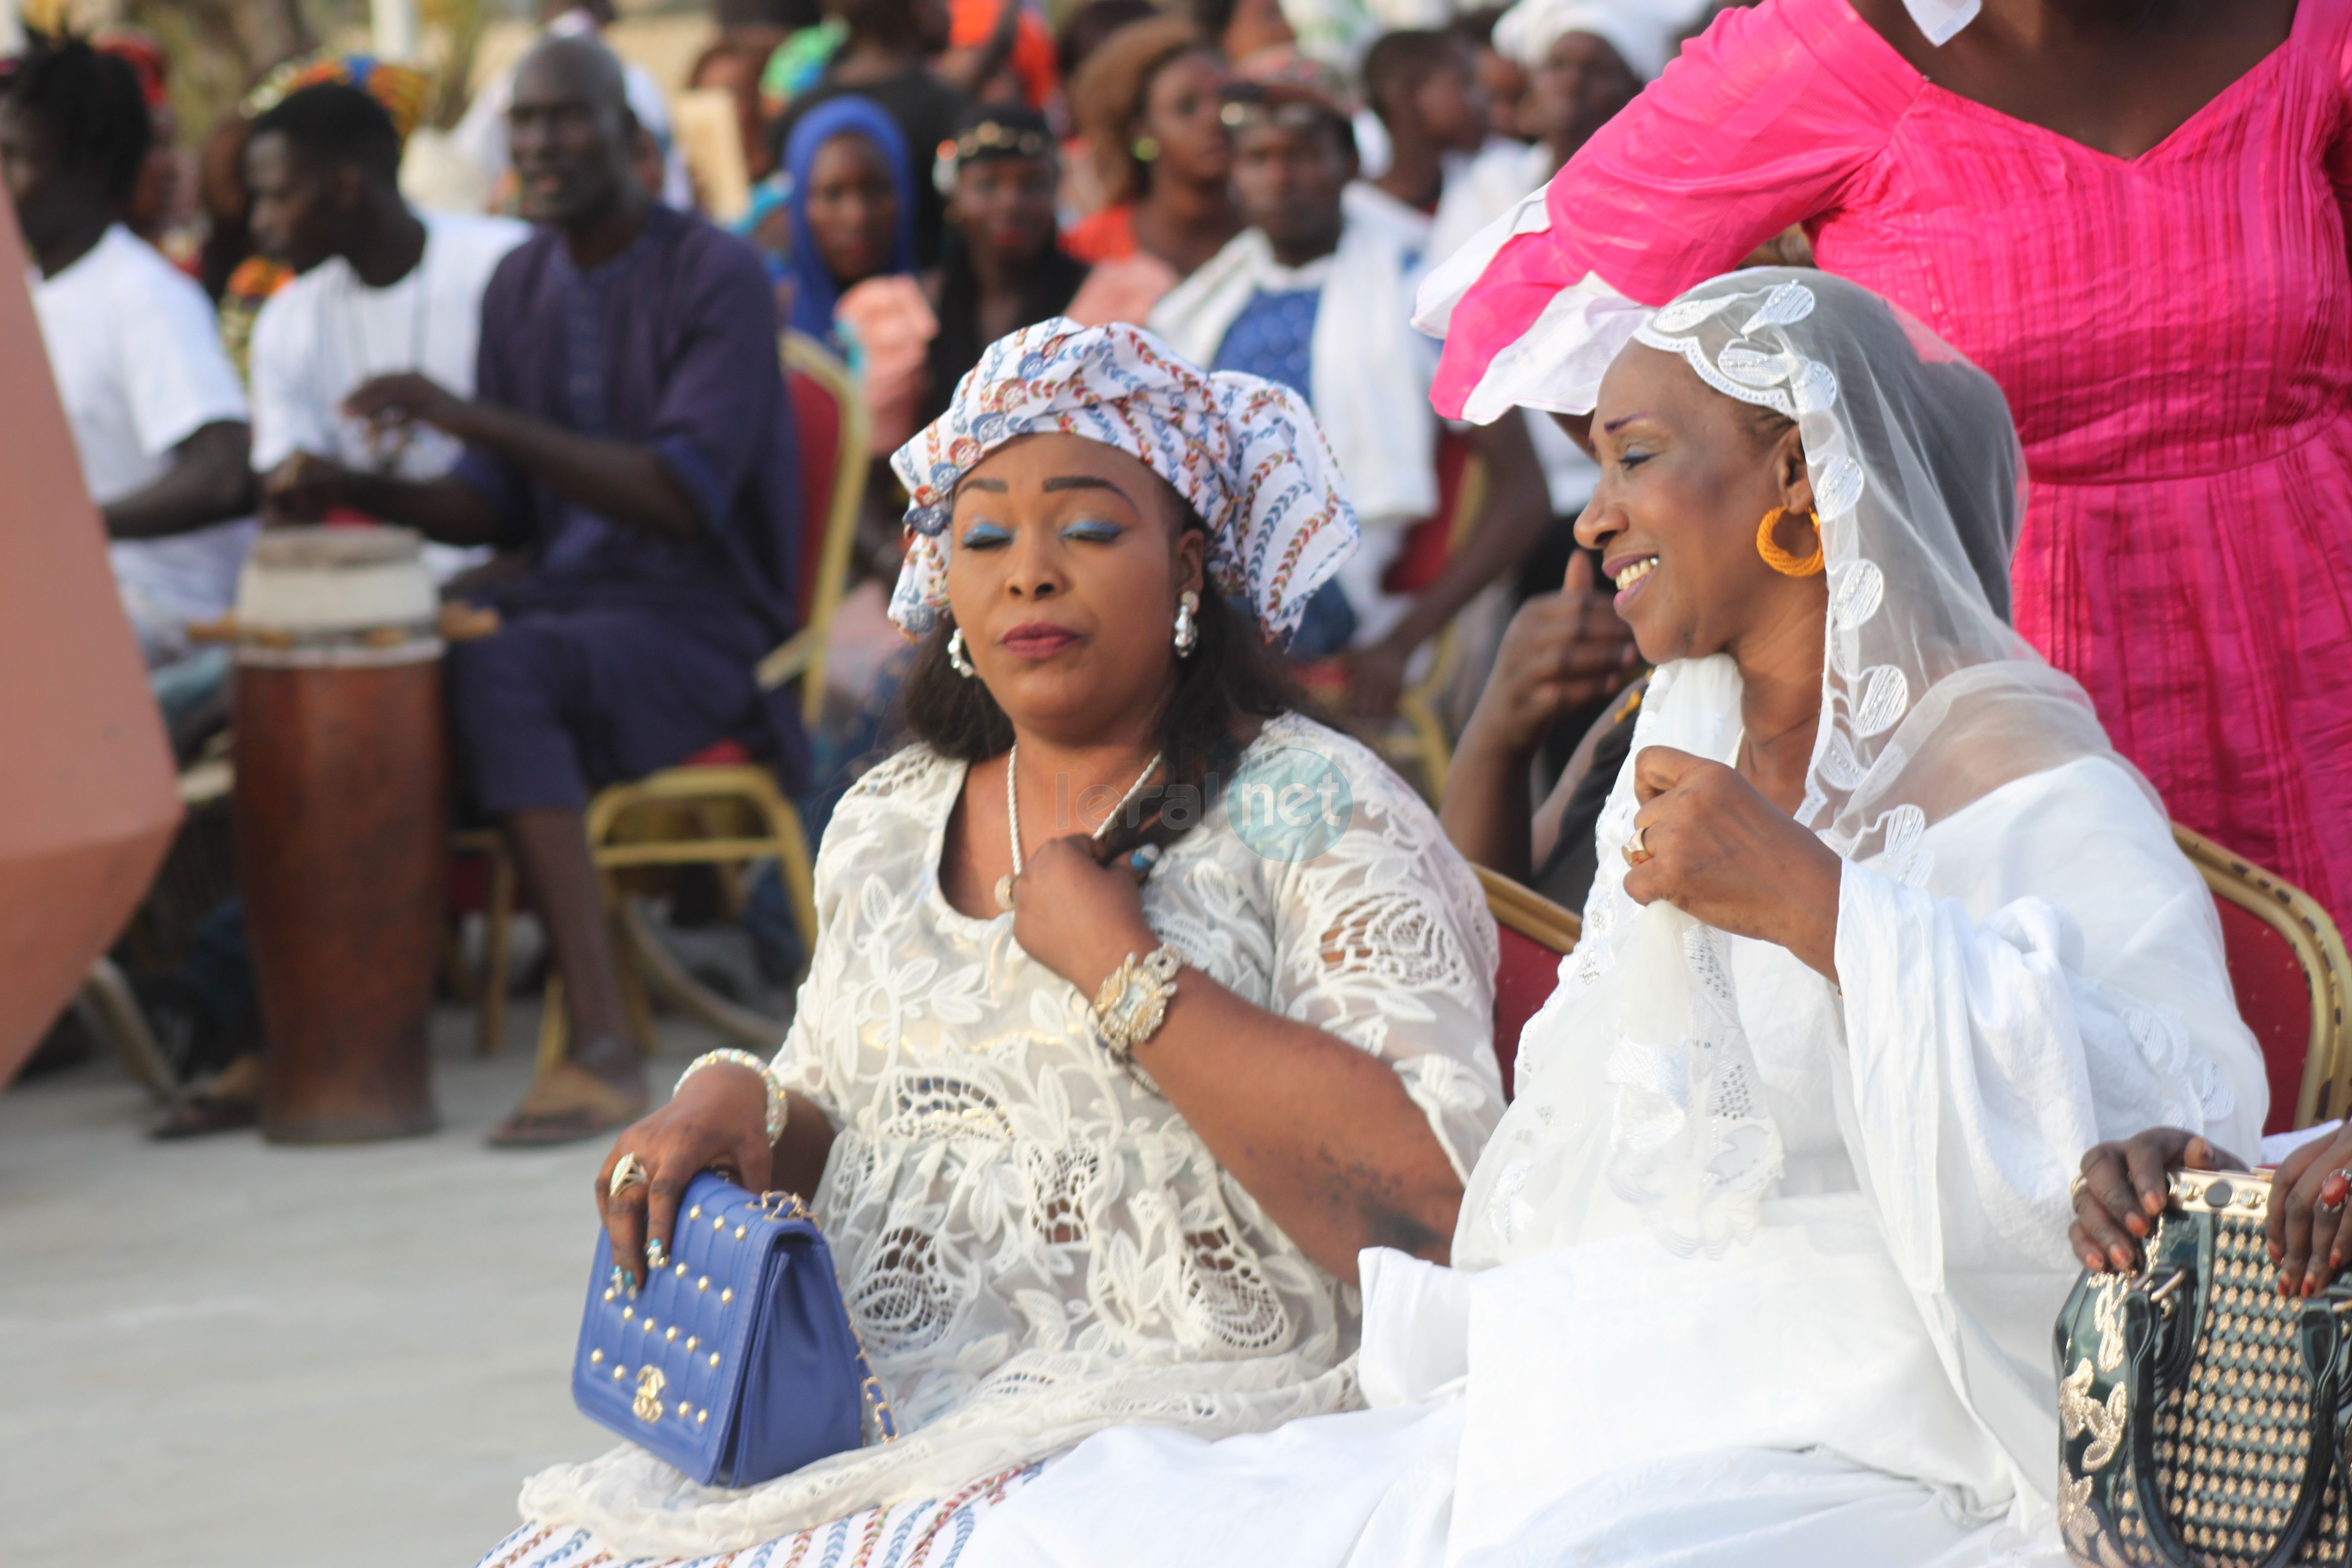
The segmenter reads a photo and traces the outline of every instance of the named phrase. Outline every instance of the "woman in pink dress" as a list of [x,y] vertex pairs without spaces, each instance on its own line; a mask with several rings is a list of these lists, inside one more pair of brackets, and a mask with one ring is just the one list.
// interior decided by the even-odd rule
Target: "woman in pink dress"
[[2029,509],[2012,569],[2016,627],[2090,691],[2114,743],[2157,784],[2175,817],[2302,884],[2344,921],[2352,912],[2352,273],[2346,232],[2352,191],[2352,0],[2191,0],[2156,8],[2116,1],[1766,0],[1726,13],[1550,184],[1438,269],[1423,291],[1422,324],[1448,337],[1433,397],[1442,414],[1489,421],[1514,404],[1587,415],[1602,369],[1649,311],[1795,222],[1811,234],[1820,266],[1892,298],[1993,375],[2010,400],[2029,464]]

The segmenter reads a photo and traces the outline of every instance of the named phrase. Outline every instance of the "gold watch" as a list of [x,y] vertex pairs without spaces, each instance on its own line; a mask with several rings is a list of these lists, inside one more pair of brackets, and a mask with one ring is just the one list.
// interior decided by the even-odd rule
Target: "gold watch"
[[1169,1005],[1175,994],[1177,974],[1186,960],[1172,945],[1164,943],[1141,959],[1130,952],[1103,982],[1091,1005],[1096,1031],[1108,1055],[1122,1067],[1129,1065],[1136,1047],[1152,1038],[1162,1026]]

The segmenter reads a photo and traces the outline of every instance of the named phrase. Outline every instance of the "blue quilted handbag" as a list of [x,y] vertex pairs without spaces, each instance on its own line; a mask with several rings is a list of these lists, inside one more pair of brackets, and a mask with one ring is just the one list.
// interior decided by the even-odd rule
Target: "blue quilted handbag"
[[799,1198],[780,1192],[757,1196],[718,1175],[704,1172],[688,1185],[676,1226],[670,1263],[633,1293],[609,1288],[613,1261],[609,1237],[600,1231],[572,1382],[581,1412],[705,1485],[740,1487],[758,1484],[865,1441],[864,1411],[870,1405],[880,1439],[895,1438],[895,1425],[849,1319],[824,1237]]

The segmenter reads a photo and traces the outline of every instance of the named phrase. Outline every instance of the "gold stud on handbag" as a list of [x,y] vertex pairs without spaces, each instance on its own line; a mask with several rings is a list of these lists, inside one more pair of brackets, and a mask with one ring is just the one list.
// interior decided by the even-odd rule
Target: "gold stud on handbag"
[[2345,1438],[2352,1405],[2352,1286],[2340,1281],[2311,1298],[2279,1296],[2264,1229],[2272,1189],[2267,1173],[2178,1172],[2138,1275],[2085,1271],[2071,1294],[2056,1327],[2061,1451],[2059,1520],[2072,1560],[2098,1568],[2269,1568],[2345,1563],[2352,1531]]

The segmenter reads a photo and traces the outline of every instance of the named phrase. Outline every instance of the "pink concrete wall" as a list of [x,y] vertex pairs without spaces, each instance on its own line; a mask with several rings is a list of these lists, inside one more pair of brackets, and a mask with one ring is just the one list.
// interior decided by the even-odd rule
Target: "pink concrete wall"
[[172,758],[137,647],[114,591],[101,522],[89,500],[33,313],[24,250],[8,204],[0,200],[0,1086],[13,1078],[92,962],[119,933],[152,880],[181,815]]

